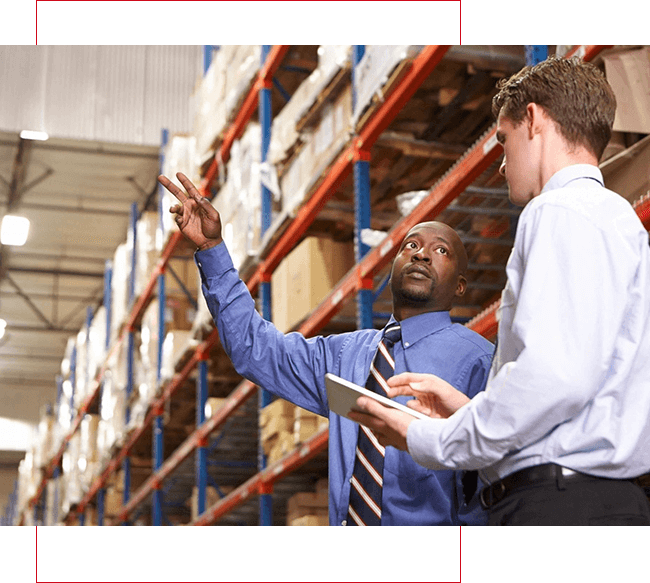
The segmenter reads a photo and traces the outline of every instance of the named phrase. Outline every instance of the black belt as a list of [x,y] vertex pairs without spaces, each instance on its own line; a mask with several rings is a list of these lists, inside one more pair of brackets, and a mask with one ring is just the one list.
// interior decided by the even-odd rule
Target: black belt
[[563,482],[586,478],[597,479],[603,479],[591,476],[551,463],[528,467],[513,473],[494,483],[482,489],[480,493],[480,499],[482,506],[486,509],[501,501],[515,490],[529,486],[555,483],[559,486]]

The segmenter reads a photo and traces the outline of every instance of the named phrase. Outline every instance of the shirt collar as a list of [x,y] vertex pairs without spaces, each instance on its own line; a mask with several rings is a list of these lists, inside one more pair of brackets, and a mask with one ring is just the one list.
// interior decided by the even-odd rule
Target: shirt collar
[[590,164],[575,164],[564,168],[555,173],[545,185],[542,190],[542,193],[552,190],[564,188],[571,182],[578,179],[591,179],[595,180],[604,186],[602,174],[598,167]]
[[[425,337],[438,331],[448,327],[452,324],[449,311],[438,311],[436,312],[429,312],[408,318],[400,322],[402,333],[401,341],[404,346],[410,346]],[[386,327],[397,321],[392,314]]]

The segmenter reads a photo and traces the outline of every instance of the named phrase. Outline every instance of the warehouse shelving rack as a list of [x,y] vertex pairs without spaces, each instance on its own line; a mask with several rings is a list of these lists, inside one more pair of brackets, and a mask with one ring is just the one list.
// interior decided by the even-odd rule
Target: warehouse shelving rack
[[[437,182],[423,201],[391,229],[382,243],[371,250],[363,247],[359,235],[360,229],[369,225],[369,186],[368,165],[371,147],[423,81],[441,61],[449,47],[431,46],[424,48],[413,60],[403,78],[338,157],[326,175],[270,250],[261,260],[246,283],[251,293],[260,292],[263,317],[270,319],[270,277],[283,257],[295,246],[335,191],[353,170],[355,181],[355,249],[357,264],[297,330],[307,336],[319,331],[340,309],[344,301],[357,293],[358,324],[371,327],[373,278],[391,261],[404,236],[413,225],[437,216],[484,171],[497,160],[501,152],[493,127]],[[206,367],[209,351],[218,341],[217,330],[213,329],[182,368],[164,388],[162,395],[153,404],[142,425],[133,431],[118,453],[113,457],[74,511],[67,517],[70,523],[97,497],[99,522],[103,524],[102,503],[104,488],[109,478],[122,464],[128,479],[128,453],[151,424],[155,435],[162,435],[162,413],[164,405],[185,381],[194,369],[198,370],[197,395],[197,428],[165,461],[160,448],[154,450],[154,471],[131,497],[126,486],[124,503],[116,522],[126,522],[149,495],[153,497],[153,524],[160,524],[160,492],[162,483],[195,451],[197,456],[196,463],[199,517],[190,524],[202,525],[213,523],[254,496],[260,495],[260,524],[270,524],[270,496],[274,485],[327,448],[327,431],[321,431],[284,458],[267,467],[262,462],[257,473],[211,507],[205,509],[205,451],[210,434],[224,426],[233,413],[257,392],[257,387],[244,379],[231,394],[225,405],[207,420],[201,415],[205,401]],[[259,104],[263,133],[267,141],[270,124],[268,99],[273,76],[287,51],[287,46],[274,46],[263,52],[263,65],[238,114],[225,135],[217,154],[211,163],[200,186],[203,196],[209,196],[220,165],[216,160],[227,161],[232,143],[240,137]],[[132,309],[123,334],[109,352],[113,353],[121,343],[129,339],[156,285],[159,293],[164,293],[164,276],[167,263],[183,237],[177,232],[172,235],[143,293]],[[46,469],[37,495],[29,502],[34,508],[42,496],[45,485],[57,469],[66,446],[93,401],[98,398],[102,378],[106,367],[104,363],[96,377],[94,391],[82,405],[63,444]],[[495,303],[466,325],[489,338],[496,334]],[[646,228],[650,227],[650,201],[645,198],[634,205]],[[584,46],[571,51],[588,61],[596,56],[604,47]],[[358,62],[364,49],[354,47],[353,62]],[[263,218],[267,229],[270,219]]]

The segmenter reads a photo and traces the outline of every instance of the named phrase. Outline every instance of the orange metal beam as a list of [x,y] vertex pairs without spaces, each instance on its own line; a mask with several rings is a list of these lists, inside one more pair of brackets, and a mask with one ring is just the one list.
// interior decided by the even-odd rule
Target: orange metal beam
[[361,150],[369,150],[407,102],[440,62],[451,46],[432,45],[426,47],[415,57],[409,70],[398,86],[386,99],[383,105],[361,130],[357,142],[357,148]]
[[298,448],[280,460],[269,466],[262,472],[255,475],[207,510],[189,525],[203,526],[215,523],[221,517],[253,496],[267,491],[269,487],[295,469],[310,460],[327,447],[328,439],[328,430],[324,429],[312,437]]
[[268,85],[281,63],[289,48],[289,45],[274,45],[271,49],[255,80],[233,122],[226,132],[217,154],[211,163],[199,187],[203,195],[209,197],[210,186],[218,174],[218,157],[223,164],[229,159],[231,146],[241,136],[257,107],[259,98],[259,89]]
[[232,413],[246,402],[252,395],[256,394],[257,388],[253,383],[244,380],[231,394],[226,402],[211,418],[207,420],[179,446],[157,471],[148,478],[129,500],[128,504],[120,509],[117,524],[125,521],[128,517],[145,499],[155,489],[200,445],[210,434],[224,424]]
[[634,203],[633,207],[640,219],[642,223],[647,230],[650,230],[650,192]]

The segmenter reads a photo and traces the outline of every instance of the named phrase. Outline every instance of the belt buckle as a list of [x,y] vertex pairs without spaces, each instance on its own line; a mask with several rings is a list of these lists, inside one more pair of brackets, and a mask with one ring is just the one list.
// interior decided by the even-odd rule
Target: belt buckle
[[[498,502],[504,497],[506,490],[505,486],[502,480],[498,482],[490,485],[482,489],[480,493],[479,498],[482,506],[486,509],[492,506]],[[490,497],[489,503],[486,499],[485,493],[489,491]],[[497,486],[499,488],[498,492],[494,491]]]

